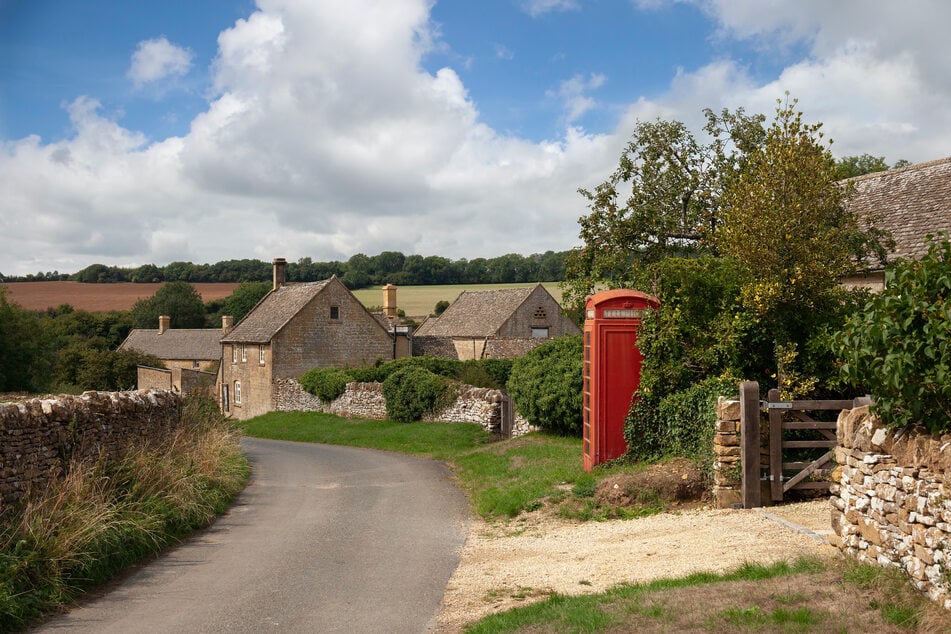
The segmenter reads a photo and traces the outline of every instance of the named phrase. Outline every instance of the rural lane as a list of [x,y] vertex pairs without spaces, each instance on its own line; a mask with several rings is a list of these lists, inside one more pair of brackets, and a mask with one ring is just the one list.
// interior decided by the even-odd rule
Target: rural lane
[[42,625],[39,632],[97,632],[424,632],[433,627],[447,582],[458,563],[467,532],[467,501],[442,464],[401,455],[362,449],[246,438],[242,442],[253,468],[252,481],[233,506],[216,524],[137,570],[103,594]]

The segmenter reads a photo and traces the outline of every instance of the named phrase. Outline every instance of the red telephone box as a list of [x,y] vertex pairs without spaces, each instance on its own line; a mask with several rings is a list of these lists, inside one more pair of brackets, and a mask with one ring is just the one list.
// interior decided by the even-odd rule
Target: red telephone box
[[590,471],[594,466],[621,456],[627,450],[623,435],[624,421],[629,411],[634,393],[639,385],[642,357],[636,344],[637,336],[645,309],[660,307],[659,300],[639,291],[620,289],[600,292],[589,297],[586,302],[586,316],[584,327],[583,457],[585,470]]

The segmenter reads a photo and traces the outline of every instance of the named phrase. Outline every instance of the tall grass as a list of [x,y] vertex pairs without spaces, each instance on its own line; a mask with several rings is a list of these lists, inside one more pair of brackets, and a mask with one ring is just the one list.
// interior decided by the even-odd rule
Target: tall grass
[[245,485],[250,470],[239,446],[240,435],[219,413],[214,402],[204,398],[188,398],[183,407],[180,426],[163,442],[136,446],[112,464],[101,459],[91,464],[73,460],[59,477],[52,479],[45,489],[31,493],[17,507],[6,510],[0,519],[0,631],[18,630],[43,613],[71,601],[85,589],[101,583],[126,566],[165,547],[194,530],[210,523]]

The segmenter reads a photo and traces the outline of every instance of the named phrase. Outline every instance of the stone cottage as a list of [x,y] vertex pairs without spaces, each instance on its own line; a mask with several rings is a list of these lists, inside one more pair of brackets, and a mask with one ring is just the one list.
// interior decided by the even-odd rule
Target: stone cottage
[[311,369],[319,367],[356,367],[394,358],[394,337],[336,277],[313,283],[285,284],[286,261],[280,258],[274,260],[274,282],[272,290],[220,341],[219,396],[224,413],[239,419],[247,419],[273,410],[281,379],[295,378]]
[[216,381],[216,374],[221,357],[220,339],[231,327],[233,319],[229,316],[222,317],[222,329],[170,329],[170,316],[159,316],[158,329],[133,329],[120,346],[118,350],[133,350],[154,356],[162,360],[165,368],[139,366],[137,373],[137,389],[161,389],[172,390],[187,394],[199,389],[211,391]]
[[413,335],[413,356],[431,355],[465,360],[487,358],[517,358],[546,340],[565,335],[581,335],[578,326],[565,315],[559,303],[540,283],[535,286],[482,291],[463,291],[457,298],[438,318],[432,317],[423,322]]
[[[938,160],[856,177],[844,182],[854,188],[850,204],[860,217],[880,216],[876,226],[891,233],[896,243],[895,248],[888,256],[890,261],[897,258],[918,258],[928,252],[928,234],[935,235],[942,231],[951,232],[951,158]],[[876,261],[864,272],[843,281],[848,286],[865,286],[877,291],[884,288],[885,279],[884,270]]]

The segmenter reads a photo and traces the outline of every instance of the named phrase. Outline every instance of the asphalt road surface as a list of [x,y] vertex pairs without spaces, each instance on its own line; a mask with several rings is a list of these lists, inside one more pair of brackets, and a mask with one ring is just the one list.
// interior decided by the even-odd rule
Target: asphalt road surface
[[45,624],[38,631],[115,633],[182,632],[424,632],[433,627],[446,584],[457,565],[466,534],[467,503],[443,465],[398,454],[342,447],[250,439],[242,441],[254,469],[251,482],[228,513],[207,530],[138,569],[96,598]]

